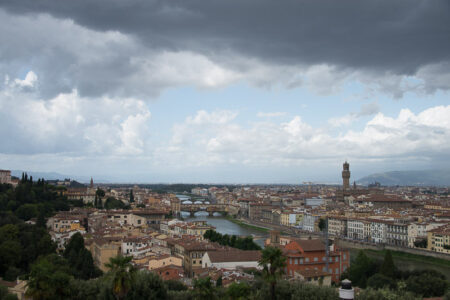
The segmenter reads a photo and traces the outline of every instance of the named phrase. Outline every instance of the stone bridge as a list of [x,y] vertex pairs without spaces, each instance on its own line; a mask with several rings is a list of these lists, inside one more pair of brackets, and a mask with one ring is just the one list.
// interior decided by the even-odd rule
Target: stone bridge
[[181,204],[180,207],[180,211],[187,212],[189,212],[193,217],[196,212],[202,211],[207,212],[208,212],[211,217],[215,212],[223,213],[224,212],[228,212],[228,209],[226,205],[216,204]]

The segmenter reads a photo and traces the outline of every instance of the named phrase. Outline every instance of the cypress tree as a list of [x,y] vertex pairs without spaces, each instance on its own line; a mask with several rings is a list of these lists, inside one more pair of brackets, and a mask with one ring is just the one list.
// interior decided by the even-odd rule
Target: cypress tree
[[380,272],[381,274],[391,278],[394,278],[395,276],[396,268],[394,264],[392,256],[391,251],[387,250],[385,255],[384,260],[380,268]]

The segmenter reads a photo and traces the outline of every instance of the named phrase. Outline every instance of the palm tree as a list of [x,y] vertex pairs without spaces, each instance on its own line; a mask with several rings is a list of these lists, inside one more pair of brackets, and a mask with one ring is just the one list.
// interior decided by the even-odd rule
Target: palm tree
[[262,256],[258,264],[263,267],[263,276],[266,281],[271,285],[271,298],[275,300],[275,288],[277,280],[284,274],[284,268],[286,265],[286,259],[283,255],[281,249],[274,247],[266,247],[262,252]]
[[117,299],[123,299],[131,288],[133,277],[135,270],[131,263],[132,257],[130,256],[122,256],[120,253],[118,256],[110,258],[108,263],[104,265],[110,269],[108,275],[112,277],[113,287],[113,292]]

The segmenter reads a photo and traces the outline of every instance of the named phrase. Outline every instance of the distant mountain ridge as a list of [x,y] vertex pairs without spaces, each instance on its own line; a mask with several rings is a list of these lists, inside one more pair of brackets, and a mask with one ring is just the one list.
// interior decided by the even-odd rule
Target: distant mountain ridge
[[[63,180],[67,178],[83,183],[89,183],[91,177],[87,176],[78,176],[63,174],[55,172],[47,172],[31,171],[15,170],[11,170],[11,175],[16,177],[21,178],[22,174],[22,173],[26,173],[30,176],[33,176],[33,179],[36,180],[39,178],[43,178],[47,180]],[[101,183],[105,183],[109,181],[94,178],[94,182]]]
[[378,182],[382,185],[389,186],[401,185],[402,186],[450,186],[450,169],[445,169],[443,170],[425,170],[403,171],[393,171],[381,173],[372,174],[368,176],[362,178],[356,181],[359,185],[368,185],[372,183]]

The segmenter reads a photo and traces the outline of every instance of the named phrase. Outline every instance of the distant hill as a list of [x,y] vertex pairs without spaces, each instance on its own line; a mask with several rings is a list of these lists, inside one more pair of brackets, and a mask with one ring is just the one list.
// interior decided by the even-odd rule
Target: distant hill
[[400,185],[405,186],[450,186],[450,169],[446,170],[428,170],[406,171],[394,171],[382,173],[373,174],[362,178],[356,181],[359,185],[367,185],[378,181],[381,185],[388,186]]
[[[29,176],[33,176],[33,179],[36,180],[39,178],[43,178],[47,180],[63,180],[67,178],[83,183],[89,183],[90,181],[90,177],[86,176],[77,176],[64,174],[53,172],[47,172],[31,171],[15,170],[11,170],[11,175],[16,177],[21,178],[23,172],[26,172]],[[98,179],[94,178],[94,182],[98,183],[102,183],[109,182],[103,179]]]

